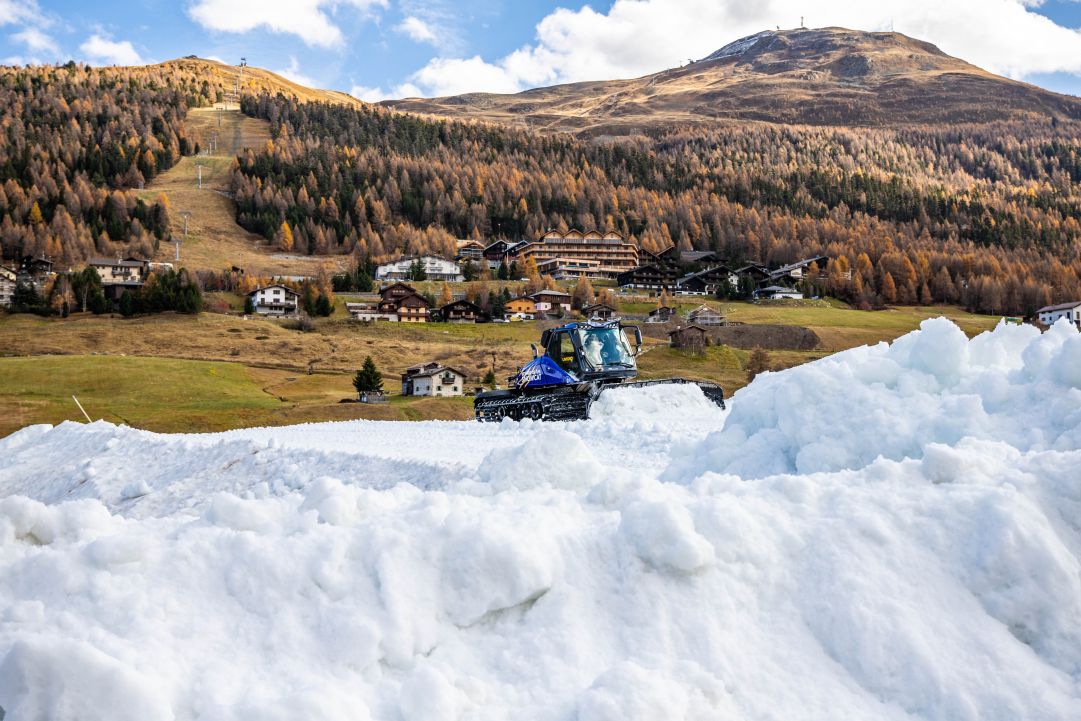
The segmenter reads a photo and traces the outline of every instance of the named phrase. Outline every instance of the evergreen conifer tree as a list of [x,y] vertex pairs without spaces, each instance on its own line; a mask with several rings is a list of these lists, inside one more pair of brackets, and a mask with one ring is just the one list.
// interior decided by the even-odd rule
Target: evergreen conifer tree
[[361,394],[382,391],[382,378],[374,362],[370,356],[367,356],[361,369],[357,371],[353,381],[354,388]]

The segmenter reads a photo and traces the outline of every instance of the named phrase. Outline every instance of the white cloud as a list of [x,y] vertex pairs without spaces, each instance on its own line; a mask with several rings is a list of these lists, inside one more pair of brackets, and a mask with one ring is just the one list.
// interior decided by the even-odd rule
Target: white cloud
[[348,6],[365,12],[377,7],[387,7],[387,0],[197,0],[187,9],[190,17],[205,28],[218,31],[241,33],[264,27],[271,32],[296,35],[310,46],[337,47],[343,44],[344,40],[341,30],[331,19],[340,6]]
[[403,83],[388,91],[380,87],[371,87],[358,85],[354,85],[350,90],[350,94],[355,97],[366,102],[375,103],[386,99],[410,97],[421,97],[423,93],[420,88],[411,83]]
[[58,56],[60,52],[59,48],[53,39],[47,34],[38,28],[34,27],[25,27],[22,30],[11,35],[12,39],[25,45],[31,53],[47,53],[53,56]]
[[125,66],[145,64],[147,61],[143,59],[135,49],[130,41],[114,41],[95,33],[80,46],[80,51],[86,55],[91,64],[102,65],[118,65]]
[[36,0],[0,0],[0,26],[12,24],[32,23],[39,19],[41,15]]
[[437,45],[438,39],[436,34],[428,23],[415,16],[409,16],[402,21],[396,28],[398,31],[403,33],[416,42]]
[[1081,33],[1031,11],[1036,0],[881,0],[869,4],[841,0],[616,0],[605,14],[584,6],[580,10],[556,9],[536,25],[536,41],[492,62],[479,58],[435,58],[408,78],[430,95],[455,94],[470,91],[511,92],[529,87],[582,80],[635,77],[678,65],[692,58],[701,58],[735,39],[777,26],[794,28],[805,15],[808,27],[841,26],[874,31],[887,30],[892,24],[897,31],[934,43],[946,52],[995,72],[1018,78],[1036,73],[1061,72],[1081,74]]
[[316,87],[316,81],[307,76],[301,72],[296,56],[290,56],[290,64],[288,68],[275,70],[274,72],[291,81],[298,84],[309,87]]

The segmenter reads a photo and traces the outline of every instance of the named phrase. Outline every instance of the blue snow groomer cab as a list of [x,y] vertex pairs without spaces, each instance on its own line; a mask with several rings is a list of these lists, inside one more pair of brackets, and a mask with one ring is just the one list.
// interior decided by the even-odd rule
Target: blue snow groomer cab
[[[474,404],[477,419],[483,421],[504,419],[571,420],[588,418],[589,406],[606,389],[618,385],[623,387],[678,383],[696,383],[706,395],[723,408],[723,391],[715,384],[672,379],[628,383],[638,375],[635,359],[643,347],[641,328],[614,320],[605,322],[576,322],[543,332],[540,341],[541,348],[533,347],[534,358],[509,379],[509,389],[486,392],[476,396]],[[633,348],[627,336],[627,330],[633,331],[634,343]]]

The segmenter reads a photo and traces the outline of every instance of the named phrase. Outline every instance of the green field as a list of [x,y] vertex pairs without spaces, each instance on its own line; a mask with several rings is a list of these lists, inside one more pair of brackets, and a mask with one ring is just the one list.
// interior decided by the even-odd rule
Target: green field
[[[351,376],[369,354],[384,374],[385,388],[393,391],[405,366],[435,360],[465,372],[473,387],[494,363],[501,381],[531,357],[530,344],[538,341],[542,328],[556,323],[441,324],[355,323],[340,311],[330,318],[316,319],[313,333],[294,330],[289,322],[212,313],[190,316],[167,314],[129,318],[78,314],[66,319],[0,314],[0,403],[0,436],[29,424],[82,419],[70,395],[78,395],[92,417],[158,431],[211,431],[237,427],[358,418],[395,419],[470,418],[471,399],[400,398],[378,407],[338,402],[353,395]],[[922,320],[943,314],[971,335],[994,327],[998,317],[972,315],[954,307],[903,307],[867,313],[830,301],[787,301],[765,304],[706,302],[719,307],[734,322],[804,326],[816,332],[820,346],[809,351],[770,350],[768,363],[775,368],[791,367],[849,347],[893,339],[918,327]],[[649,350],[639,358],[643,378],[679,377],[720,382],[729,394],[746,384],[745,366],[751,351],[711,346],[700,356],[668,348],[662,337],[645,339]],[[623,313],[645,314],[655,303],[622,304]],[[704,299],[680,299],[685,311],[702,303]],[[236,296],[213,294],[234,306]]]
[[44,357],[0,358],[0,437],[36,422],[54,424],[67,420],[85,422],[71,395],[77,397],[92,420],[102,420],[160,432],[216,431],[239,427],[360,418],[392,420],[417,420],[429,418],[464,418],[472,416],[469,399],[420,399],[393,397],[387,405],[339,404],[337,400],[355,395],[348,376],[320,374],[295,376],[281,371],[249,368],[235,363],[144,357],[92,356],[48,356]]

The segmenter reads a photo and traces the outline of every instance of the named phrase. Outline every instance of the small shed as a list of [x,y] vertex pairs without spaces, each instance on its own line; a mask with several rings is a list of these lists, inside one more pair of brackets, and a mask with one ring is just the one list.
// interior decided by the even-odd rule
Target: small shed
[[692,324],[688,326],[677,328],[668,332],[670,347],[702,353],[708,344],[708,337],[706,329],[700,326]]

